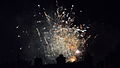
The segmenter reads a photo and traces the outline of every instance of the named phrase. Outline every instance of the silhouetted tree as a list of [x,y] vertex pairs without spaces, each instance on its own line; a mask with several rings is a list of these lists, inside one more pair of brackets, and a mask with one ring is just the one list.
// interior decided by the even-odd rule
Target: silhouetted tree
[[40,58],[35,58],[34,61],[34,65],[37,66],[41,66],[42,64],[42,59]]
[[66,60],[66,58],[61,54],[60,53],[59,57],[56,58],[57,64],[64,64]]

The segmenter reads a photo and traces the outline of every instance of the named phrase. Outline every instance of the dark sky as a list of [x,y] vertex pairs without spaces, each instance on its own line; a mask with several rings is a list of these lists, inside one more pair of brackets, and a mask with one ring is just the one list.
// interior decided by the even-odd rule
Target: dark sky
[[[94,0],[93,1],[89,0],[88,1],[82,0],[58,0],[58,3],[61,5],[65,5],[63,6],[69,7],[73,4],[77,6],[75,7],[76,11],[79,11],[79,9],[82,9],[84,14],[80,15],[81,21],[83,23],[89,23],[93,24],[93,27],[95,31],[98,35],[97,39],[95,41],[88,49],[89,53],[93,56],[95,62],[97,62],[101,60],[104,60],[105,56],[107,56],[111,53],[117,52],[117,48],[119,44],[119,34],[120,36],[119,28],[119,24],[115,21],[113,13],[114,9],[114,6],[111,5],[114,3],[110,2],[105,2],[101,0],[100,1]],[[1,41],[2,39],[0,46],[0,63],[7,62],[11,62],[17,60],[19,46],[17,45],[18,43],[16,39],[16,28],[17,24],[21,24],[25,22],[27,23],[25,24],[32,24],[32,16],[37,5],[37,4],[41,4],[43,8],[44,7],[50,9],[55,9],[50,7],[53,7],[55,3],[55,0],[38,0],[34,1],[28,0],[12,0],[6,1],[2,0],[0,6],[0,13],[1,23],[0,21],[1,27]],[[89,22],[86,21],[90,20],[89,21]],[[79,17],[79,14],[78,15]]]

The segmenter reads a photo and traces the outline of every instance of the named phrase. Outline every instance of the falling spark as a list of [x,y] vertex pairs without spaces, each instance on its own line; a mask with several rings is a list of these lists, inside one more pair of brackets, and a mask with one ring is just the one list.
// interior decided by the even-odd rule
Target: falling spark
[[40,38],[40,33],[37,27],[36,29],[39,36]]

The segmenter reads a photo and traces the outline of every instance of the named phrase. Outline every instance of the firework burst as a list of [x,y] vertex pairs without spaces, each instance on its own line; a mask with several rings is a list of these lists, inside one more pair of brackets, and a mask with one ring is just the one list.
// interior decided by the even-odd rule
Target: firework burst
[[[79,26],[73,25],[75,17],[75,12],[72,11],[74,7],[74,5],[72,5],[70,12],[66,12],[67,9],[63,8],[63,6],[57,8],[56,11],[57,12],[54,12],[53,16],[50,16],[46,11],[42,12],[44,13],[43,16],[46,19],[44,20],[40,20],[42,24],[45,20],[45,23],[47,23],[47,25],[41,29],[37,28],[36,27],[36,31],[37,31],[40,38],[44,38],[40,40],[42,40],[45,42],[40,42],[44,44],[44,43],[47,45],[42,45],[44,48],[44,52],[45,58],[47,58],[52,61],[56,61],[54,60],[61,54],[63,54],[64,57],[66,57],[66,62],[72,62],[81,60],[78,58],[82,57],[82,53],[84,52],[86,40],[89,38],[85,39],[86,34],[85,36],[85,34],[87,30],[86,26],[84,25],[86,24],[80,24]],[[88,37],[90,37],[89,35]],[[40,36],[41,35],[43,36]]]
[[[39,21],[38,19],[35,23],[36,27],[35,25],[35,33],[38,35],[39,39],[39,44],[40,42],[39,47],[40,47],[39,49],[39,53],[41,53],[41,58],[42,56],[43,62],[44,64],[55,63],[56,63],[56,58],[61,54],[63,54],[64,57],[66,57],[66,62],[76,62],[81,60],[79,59],[82,59],[83,54],[85,50],[86,45],[85,47],[86,42],[90,37],[92,35],[86,35],[86,33],[89,28],[88,26],[84,24],[74,25],[72,24],[74,24],[75,16],[75,12],[73,12],[74,5],[73,4],[70,10],[68,10],[65,8],[62,7],[64,6],[59,7],[57,1],[56,2],[56,6],[58,7],[55,12],[54,12],[51,16],[48,12],[47,13],[43,7],[43,12],[39,12]],[[40,5],[37,6],[40,8]],[[33,16],[36,17],[36,15]],[[19,26],[15,27],[18,28],[18,27]],[[68,12],[69,11],[71,12]]]

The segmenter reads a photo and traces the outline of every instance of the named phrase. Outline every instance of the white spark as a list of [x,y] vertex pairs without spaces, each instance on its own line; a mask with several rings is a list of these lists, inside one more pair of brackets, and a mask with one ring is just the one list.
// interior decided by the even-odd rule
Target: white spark
[[41,23],[41,21],[37,21],[37,23]]
[[74,5],[71,6],[74,7]]
[[47,27],[42,28],[45,30],[46,28]]
[[46,43],[47,45],[48,43],[45,37],[44,38],[44,39]]
[[38,28],[36,28],[37,32],[40,38],[40,33]]
[[40,8],[40,5],[37,6]]
[[79,36],[84,37],[82,34]]
[[80,12],[83,12],[81,9]]
[[20,47],[20,50],[22,50],[22,47]]
[[18,29],[19,27],[19,25],[15,27]]
[[21,37],[19,34],[18,37]]

